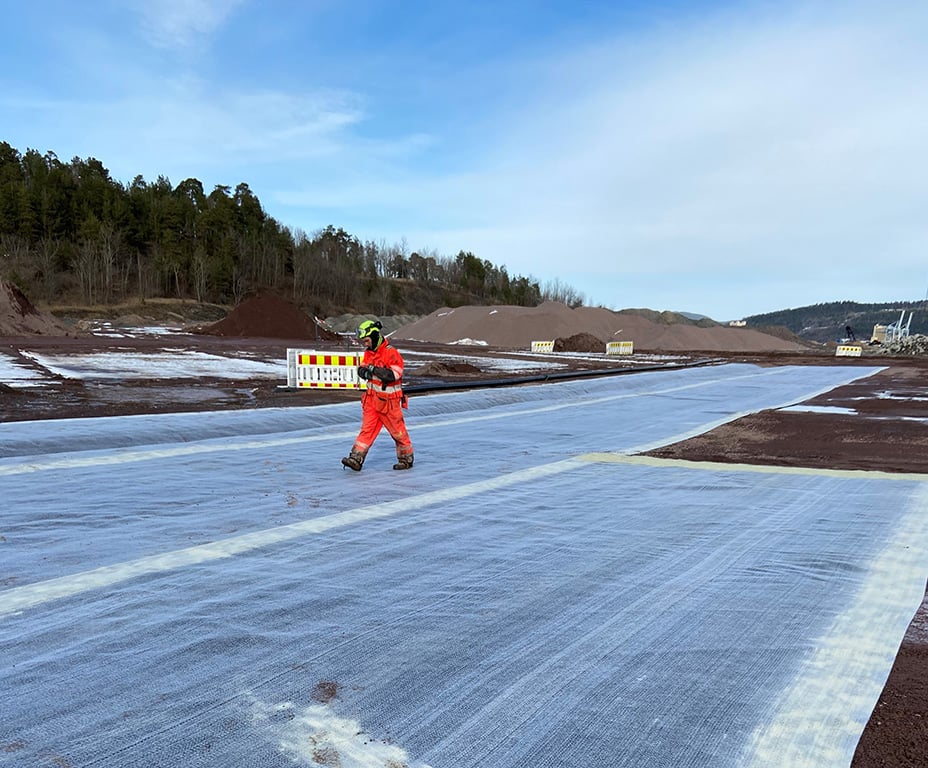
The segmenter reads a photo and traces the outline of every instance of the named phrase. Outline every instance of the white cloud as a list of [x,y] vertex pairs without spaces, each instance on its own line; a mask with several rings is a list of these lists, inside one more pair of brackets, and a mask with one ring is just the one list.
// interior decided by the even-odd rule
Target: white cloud
[[[270,163],[292,168],[294,163],[334,163],[347,152],[345,134],[362,117],[350,94],[321,91],[294,95],[273,90],[249,91],[213,85],[196,77],[179,77],[172,80],[140,80],[128,95],[107,101],[71,103],[64,108],[83,129],[80,142],[85,148],[106,147],[106,153],[87,150],[87,154],[99,155],[116,179],[127,182],[139,173],[150,181],[163,174],[176,183],[191,176],[233,186],[240,181],[253,182],[250,170]],[[63,104],[44,106],[43,111],[61,112]]]
[[244,0],[133,0],[132,5],[142,18],[143,30],[151,43],[157,47],[182,49],[192,46],[218,29],[235,10],[243,4]]
[[[675,280],[676,306],[718,304],[736,316],[763,302],[762,312],[801,294],[804,281],[821,301],[868,295],[859,281],[862,273],[900,298],[910,298],[911,278],[921,279],[928,234],[921,211],[926,209],[928,108],[918,96],[928,88],[928,62],[921,34],[927,12],[897,13],[885,7],[785,13],[780,16],[723,16],[627,44],[619,39],[552,64],[550,94],[501,127],[497,145],[484,170],[462,185],[454,178],[439,199],[471,217],[471,226],[431,235],[440,242],[455,237],[460,245],[517,272],[559,276],[575,286],[574,274],[587,276],[581,289],[610,304],[602,278],[611,276],[617,289],[626,275],[650,274],[662,280],[704,272],[715,274],[721,291],[731,270],[755,276],[736,311],[737,298],[695,294],[688,278]],[[784,296],[764,298],[772,281],[785,280]],[[413,244],[430,238],[425,230],[407,234]],[[855,263],[856,275],[841,268]]]

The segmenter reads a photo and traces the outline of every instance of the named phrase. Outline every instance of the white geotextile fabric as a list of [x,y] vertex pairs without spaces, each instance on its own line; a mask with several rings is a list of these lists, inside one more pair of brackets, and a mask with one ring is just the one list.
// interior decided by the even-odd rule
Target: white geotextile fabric
[[925,482],[876,474],[706,469],[630,459],[625,454],[684,438],[748,412],[797,402],[871,372],[870,368],[722,366],[412,398],[407,418],[417,455],[413,472],[392,472],[392,442],[382,434],[361,474],[341,470],[340,461],[358,430],[358,405],[0,425],[0,537],[0,765],[147,766],[495,766],[847,766],[923,590],[928,561]]

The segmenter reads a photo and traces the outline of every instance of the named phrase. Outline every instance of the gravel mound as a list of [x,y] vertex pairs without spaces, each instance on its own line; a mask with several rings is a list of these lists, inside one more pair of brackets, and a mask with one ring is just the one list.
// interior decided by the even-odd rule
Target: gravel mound
[[596,352],[600,353],[604,351],[605,347],[605,343],[591,334],[587,333],[579,333],[566,338],[561,338],[555,339],[554,347],[554,351],[559,352],[580,352],[585,353]]
[[326,341],[335,341],[339,339],[338,334],[316,323],[315,319],[291,302],[273,293],[267,292],[261,292],[243,300],[223,319],[215,323],[193,329],[194,333],[217,336],[274,338],[289,339],[308,339]]
[[392,339],[448,344],[465,342],[506,349],[530,349],[532,341],[566,340],[582,335],[601,342],[596,351],[604,351],[606,341],[632,341],[636,351],[705,351],[754,352],[807,351],[809,347],[797,340],[780,338],[757,330],[697,322],[672,313],[641,313],[635,310],[612,311],[604,308],[580,307],[573,309],[558,302],[546,302],[537,307],[483,306],[445,307],[400,328]]

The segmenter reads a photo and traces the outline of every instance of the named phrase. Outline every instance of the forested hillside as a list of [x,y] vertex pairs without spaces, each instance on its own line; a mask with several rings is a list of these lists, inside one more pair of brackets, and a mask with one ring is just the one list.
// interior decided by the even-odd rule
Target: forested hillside
[[874,325],[898,323],[904,310],[905,316],[904,326],[909,323],[909,314],[912,313],[910,333],[928,334],[928,302],[862,303],[843,301],[826,303],[751,316],[744,319],[749,327],[783,326],[804,339],[826,342],[844,338],[846,326],[851,326],[858,340],[866,341],[870,339]]
[[151,183],[138,176],[127,186],[113,179],[100,160],[75,158],[65,164],[51,151],[43,155],[31,149],[22,154],[6,142],[0,142],[0,277],[13,281],[34,300],[49,306],[64,304],[108,305],[136,298],[173,298],[232,305],[254,290],[270,289],[321,315],[352,311],[386,314],[425,314],[441,306],[473,303],[533,306],[550,299],[578,307],[584,299],[559,281],[543,287],[531,276],[509,275],[507,270],[462,249],[454,257],[407,251],[405,244],[367,243],[331,224],[312,233],[291,229],[267,214],[247,183],[216,187],[207,193],[199,180],[190,177],[175,186],[164,176]]

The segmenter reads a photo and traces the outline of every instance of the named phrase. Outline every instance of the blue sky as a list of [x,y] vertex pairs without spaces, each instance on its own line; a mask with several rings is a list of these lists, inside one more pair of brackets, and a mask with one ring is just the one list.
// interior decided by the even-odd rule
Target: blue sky
[[517,274],[571,286],[591,304],[698,312],[720,320],[828,301],[913,301],[928,298],[928,7],[922,0],[683,2],[356,0],[102,0],[85,3],[39,1],[4,4],[5,41],[0,51],[0,139],[18,149],[100,159],[117,181],[198,178],[206,189],[246,182],[278,222],[311,233],[333,223],[361,239],[446,256],[465,250]]

